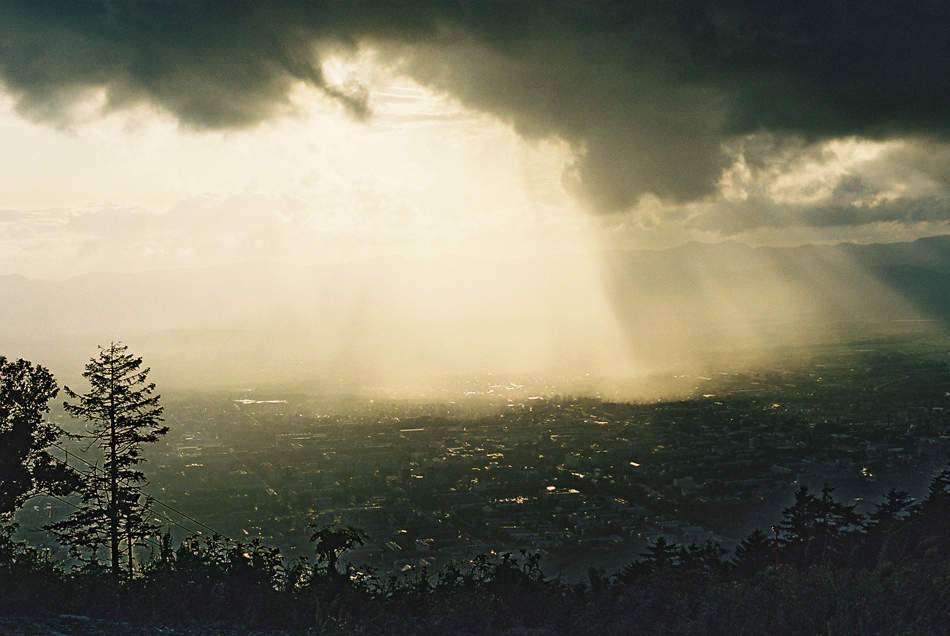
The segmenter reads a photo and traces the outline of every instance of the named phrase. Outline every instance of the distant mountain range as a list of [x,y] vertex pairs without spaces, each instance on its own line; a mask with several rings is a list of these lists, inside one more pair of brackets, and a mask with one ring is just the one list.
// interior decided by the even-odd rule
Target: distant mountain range
[[648,325],[660,331],[665,323],[679,329],[693,324],[699,331],[752,323],[780,325],[792,322],[931,320],[950,323],[950,236],[937,236],[906,243],[858,245],[852,244],[752,248],[741,243],[691,244],[658,252],[638,251],[613,252],[607,256],[606,280],[619,317],[634,327]]
[[934,325],[950,325],[950,236],[937,236],[908,243],[752,248],[739,243],[689,244],[666,250],[611,251],[593,256],[580,254],[490,261],[462,258],[419,260],[396,257],[366,259],[320,269],[272,262],[132,274],[96,273],[63,280],[32,280],[16,275],[0,276],[0,353],[84,360],[95,352],[95,344],[121,339],[196,373],[207,365],[249,372],[269,363],[360,372],[375,365],[399,375],[429,366],[457,373],[500,367],[509,370],[587,368],[622,344],[640,361],[669,360],[687,351],[719,350],[726,356],[733,349],[794,342],[826,325],[844,322],[934,321]]

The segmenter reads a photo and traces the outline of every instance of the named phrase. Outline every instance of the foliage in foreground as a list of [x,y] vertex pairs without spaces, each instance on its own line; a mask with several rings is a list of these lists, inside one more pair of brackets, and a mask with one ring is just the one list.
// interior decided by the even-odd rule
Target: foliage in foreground
[[11,361],[0,355],[0,519],[9,518],[27,499],[43,492],[61,496],[73,491],[79,485],[79,476],[68,466],[50,453],[50,449],[65,432],[43,418],[49,410],[48,403],[58,394],[58,387],[52,374],[45,368],[22,359]]
[[950,611],[950,470],[936,476],[926,497],[919,504],[904,493],[892,492],[867,519],[835,500],[827,487],[819,496],[802,489],[772,533],[754,532],[729,559],[717,544],[682,546],[659,539],[635,562],[612,578],[593,570],[587,585],[572,585],[542,575],[536,554],[485,556],[432,573],[418,571],[388,578],[339,566],[340,551],[359,544],[364,536],[354,528],[320,528],[314,534],[317,559],[289,561],[261,542],[239,543],[219,536],[189,539],[174,547],[168,535],[138,577],[119,583],[102,565],[67,571],[36,549],[12,541],[10,530],[0,535],[0,613],[71,613],[157,624],[212,623],[333,634],[433,635],[438,634],[561,634],[565,635],[714,634],[944,634]]
[[107,347],[100,347],[99,356],[90,360],[82,376],[90,383],[89,392],[80,394],[66,386],[65,391],[74,402],[64,402],[66,412],[85,421],[88,430],[82,437],[98,447],[103,457],[102,465],[95,464],[83,476],[83,483],[77,488],[82,496],[78,507],[68,518],[46,527],[62,542],[69,545],[73,555],[88,563],[98,563],[100,547],[106,549],[114,578],[119,578],[124,568],[132,575],[134,549],[159,529],[151,520],[151,499],[141,493],[148,480],[138,465],[143,462],[141,445],[154,442],[169,429],[163,425],[163,411],[153,383],[148,382],[149,368],[142,368],[143,358],[130,355],[125,345],[113,342]]
[[312,569],[299,562],[288,568],[274,551],[257,544],[239,544],[216,538],[180,546],[170,561],[155,563],[146,575],[120,586],[106,570],[65,573],[48,562],[29,564],[29,558],[3,569],[0,607],[3,613],[76,613],[117,620],[161,624],[233,624],[259,629],[276,628],[334,634],[434,635],[439,634],[724,634],[943,634],[950,611],[950,565],[945,558],[870,571],[819,566],[802,571],[786,565],[772,567],[749,578],[674,570],[653,571],[634,581],[607,580],[594,574],[590,584],[573,586],[541,577],[529,560],[508,557],[486,558],[427,577],[422,574],[383,581],[355,580]]

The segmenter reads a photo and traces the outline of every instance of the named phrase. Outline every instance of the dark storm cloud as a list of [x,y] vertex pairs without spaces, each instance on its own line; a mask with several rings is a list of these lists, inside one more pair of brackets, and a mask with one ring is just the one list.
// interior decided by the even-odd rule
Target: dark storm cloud
[[304,81],[324,89],[359,114],[366,112],[365,97],[359,92],[326,85],[313,46],[330,35],[304,19],[309,16],[290,3],[277,3],[281,9],[262,2],[226,2],[90,0],[81,2],[16,0],[0,4],[0,73],[7,87],[20,97],[19,109],[40,118],[59,118],[75,99],[90,88],[106,88],[109,106],[118,107],[147,100],[169,111],[189,126],[201,128],[238,127],[251,125],[271,116],[286,104],[287,92],[295,81]]
[[844,0],[821,2],[762,0],[615,0],[467,0],[284,0],[279,2],[204,0],[5,0],[0,6],[0,79],[17,97],[21,112],[56,121],[79,95],[91,88],[104,88],[111,108],[150,101],[196,129],[250,126],[286,109],[289,89],[299,80],[319,87],[360,117],[367,113],[366,93],[358,86],[329,86],[320,69],[319,56],[335,48],[354,48],[365,42],[380,47],[418,80],[513,123],[523,135],[562,137],[578,149],[577,159],[565,179],[599,210],[623,210],[647,192],[672,201],[697,200],[715,191],[722,169],[730,160],[722,145],[759,132],[811,142],[846,136],[882,139],[904,136],[941,141],[950,136],[950,56],[950,4],[940,1]]

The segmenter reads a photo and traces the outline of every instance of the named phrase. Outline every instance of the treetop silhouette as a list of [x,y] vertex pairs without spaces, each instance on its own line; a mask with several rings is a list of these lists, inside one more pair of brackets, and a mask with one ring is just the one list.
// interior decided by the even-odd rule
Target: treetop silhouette
[[111,570],[118,578],[124,565],[130,574],[133,569],[133,550],[136,544],[158,529],[149,521],[150,499],[142,495],[142,487],[148,483],[145,474],[137,467],[143,460],[140,446],[157,440],[169,430],[163,423],[163,411],[154,384],[146,380],[151,369],[142,367],[142,358],[131,355],[125,345],[113,342],[108,347],[100,347],[99,355],[87,364],[83,376],[90,384],[89,392],[79,393],[65,386],[64,391],[73,401],[64,402],[64,408],[70,414],[87,422],[87,432],[82,436],[102,452],[102,464],[93,466],[81,490],[82,500],[77,510],[68,518],[48,528],[71,547],[75,555],[89,562],[97,562],[100,547],[108,547]]

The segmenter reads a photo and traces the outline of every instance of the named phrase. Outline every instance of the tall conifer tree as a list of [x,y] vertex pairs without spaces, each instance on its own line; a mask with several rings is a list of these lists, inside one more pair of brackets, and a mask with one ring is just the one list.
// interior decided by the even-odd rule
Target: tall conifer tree
[[140,453],[142,444],[154,442],[169,429],[163,425],[163,411],[154,384],[146,381],[150,368],[142,368],[142,358],[131,355],[122,343],[112,343],[107,347],[100,347],[99,356],[88,363],[83,374],[90,384],[88,393],[78,393],[65,386],[64,391],[74,401],[63,403],[67,412],[87,422],[85,437],[102,452],[102,461],[88,473],[81,504],[69,518],[49,528],[76,551],[96,563],[99,547],[108,547],[112,573],[121,576],[123,559],[129,573],[133,570],[132,556],[134,545],[156,529],[149,521],[150,499],[141,493],[148,480],[138,466],[144,460]]

